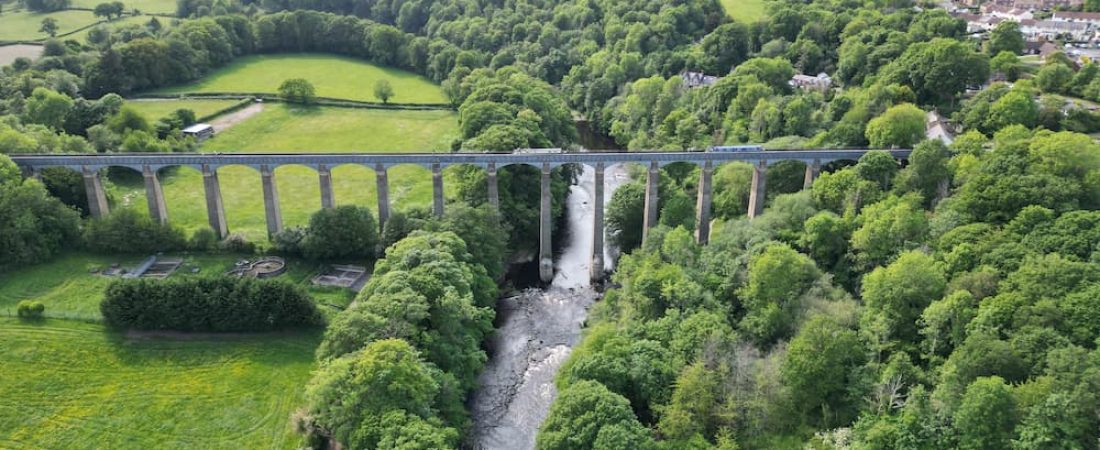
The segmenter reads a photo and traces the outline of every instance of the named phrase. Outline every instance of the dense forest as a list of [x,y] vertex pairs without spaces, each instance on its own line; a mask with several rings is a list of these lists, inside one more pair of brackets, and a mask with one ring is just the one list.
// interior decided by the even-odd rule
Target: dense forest
[[[1100,440],[1100,148],[1087,133],[1100,129],[1097,113],[1065,106],[1065,96],[1100,100],[1100,68],[1055,54],[1031,74],[1019,57],[1023,40],[1012,26],[997,27],[983,46],[966,35],[965,21],[906,0],[861,3],[831,0],[769,2],[768,19],[746,24],[729,20],[716,0],[404,1],[267,0],[259,2],[180,0],[178,26],[133,25],[90,33],[86,42],[50,40],[41,59],[18,61],[0,72],[0,153],[194,151],[195,143],[178,132],[195,118],[178,113],[151,124],[123,104],[120,96],[194,80],[242,55],[285,52],[330,52],[409,70],[441,83],[458,114],[461,136],[451,146],[456,152],[575,145],[574,119],[582,117],[627,150],[684,150],[726,143],[760,143],[774,149],[831,146],[914,147],[904,166],[884,152],[870,152],[857,163],[829,165],[809,190],[801,191],[804,166],[793,162],[768,166],[768,211],[752,220],[745,218],[751,166],[726,164],[715,172],[715,225],[707,247],[692,240],[698,168],[672,164],[661,171],[661,225],[641,241],[644,188],[636,181],[615,191],[608,214],[609,233],[625,253],[603,299],[592,311],[584,339],[558,376],[559,395],[538,437],[539,449],[875,448],[1098,449]],[[460,202],[441,220],[417,210],[394,214],[377,240],[388,248],[358,300],[328,325],[298,424],[316,446],[332,439],[354,448],[455,448],[469,422],[463,403],[487,357],[480,345],[491,331],[497,285],[512,254],[534,248],[538,191],[535,168],[502,169],[500,216],[486,209],[484,172],[464,168],[457,174]],[[212,247],[208,231],[193,237],[124,215],[102,224],[81,223],[83,194],[80,176],[63,171],[44,173],[44,185],[20,179],[11,161],[0,161],[0,268],[43,261],[79,239],[118,252],[128,230],[143,229],[156,245],[199,249]],[[926,111],[938,111],[967,130],[950,144],[925,140]],[[803,90],[789,85],[792,75],[830,73],[837,90]],[[576,167],[555,171],[554,212],[559,219]],[[278,237],[275,248],[310,254],[309,240],[300,230]],[[711,86],[687,87],[681,75],[689,70],[721,77]],[[325,230],[323,215],[311,229]],[[508,242],[493,237],[508,229]]]

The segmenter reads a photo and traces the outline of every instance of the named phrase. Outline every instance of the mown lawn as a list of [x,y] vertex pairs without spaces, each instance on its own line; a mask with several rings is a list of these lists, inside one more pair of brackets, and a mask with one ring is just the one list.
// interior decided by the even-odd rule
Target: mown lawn
[[[261,113],[221,133],[203,145],[203,151],[230,152],[282,152],[305,153],[330,152],[391,152],[446,151],[458,132],[456,113],[448,111],[405,111],[335,108],[299,108],[272,103]],[[252,168],[240,166],[219,168],[219,178],[230,232],[241,232],[255,241],[267,238],[260,174]],[[162,172],[161,176],[170,221],[191,232],[208,224],[201,173],[191,168],[178,168]],[[316,170],[300,166],[278,168],[275,172],[284,226],[306,225],[310,215],[320,208],[320,190]],[[430,205],[432,192],[430,170],[417,166],[399,166],[389,169],[390,203],[396,209]],[[369,207],[376,212],[377,196],[374,171],[364,167],[344,165],[332,169],[334,192],[337,204],[354,204]],[[142,180],[135,175],[114,179],[116,207],[132,207],[147,214]]]
[[755,21],[762,18],[766,15],[766,0],[720,0],[723,7],[729,16],[738,21],[747,23]]
[[205,100],[186,99],[176,100],[146,99],[134,100],[127,101],[127,105],[131,106],[143,114],[150,122],[154,122],[159,119],[164,117],[178,109],[190,109],[195,112],[196,117],[202,117],[232,106],[238,103],[238,100],[219,100],[215,99]]
[[5,11],[0,16],[0,40],[30,40],[46,38],[46,34],[39,31],[43,18],[51,17],[58,21],[58,35],[70,32],[81,27],[95,23],[99,20],[90,11],[68,10],[46,13],[39,13],[26,10],[16,11],[6,11],[11,5],[6,5]]
[[374,83],[380,79],[389,79],[395,94],[389,101],[397,103],[446,103],[446,98],[440,87],[424,77],[406,71],[374,65],[357,59],[331,55],[311,54],[281,54],[242,57],[196,82],[158,90],[157,93],[168,94],[205,92],[277,93],[277,89],[284,80],[291,78],[304,78],[313,83],[317,96],[366,101],[381,101],[373,96]]
[[292,430],[290,414],[302,405],[304,388],[314,367],[314,350],[320,339],[317,332],[184,338],[131,338],[107,330],[101,325],[59,320],[30,323],[0,317],[0,427],[0,448],[28,449],[295,449],[304,443]]
[[[127,256],[104,256],[81,253],[72,253],[56,258],[52,261],[0,274],[0,317],[13,317],[18,303],[24,300],[40,301],[45,305],[47,317],[97,321],[101,319],[99,305],[104,295],[104,290],[113,278],[91,273],[92,268],[105,269],[116,263],[124,267],[134,267],[149,255]],[[288,261],[288,272],[278,278],[301,284],[319,304],[319,310],[330,316],[349,304],[354,295],[350,290],[313,286],[309,280],[323,268],[320,264],[292,259]],[[234,262],[250,256],[227,254],[180,255],[184,258],[184,265],[172,277],[193,276],[191,268],[200,268],[198,275],[222,273],[232,268]]]

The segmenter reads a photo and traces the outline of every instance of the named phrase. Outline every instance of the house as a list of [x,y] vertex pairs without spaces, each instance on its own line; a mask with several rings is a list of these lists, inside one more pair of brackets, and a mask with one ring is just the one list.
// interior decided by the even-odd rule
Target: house
[[1024,20],[1034,19],[1033,12],[1029,9],[1014,7],[1002,6],[994,4],[988,4],[982,6],[981,10],[984,15],[1017,22]]
[[929,111],[926,117],[926,138],[930,140],[937,139],[947,145],[953,144],[954,136],[950,126],[942,116],[935,111]]
[[1041,39],[1052,40],[1064,38],[1074,41],[1085,41],[1090,39],[1094,33],[1091,31],[1091,27],[1086,23],[1078,22],[1066,22],[1047,20],[1038,20],[1033,24],[1027,25],[1021,24],[1021,32],[1027,40],[1036,40]]
[[788,83],[790,86],[806,90],[811,90],[826,91],[831,88],[832,80],[830,76],[823,72],[815,76],[811,76],[800,74],[794,75]]
[[1100,23],[1100,13],[1090,12],[1057,11],[1056,11],[1050,17],[1050,21],[1077,23],[1085,23],[1092,27],[1097,27]]
[[201,142],[213,136],[215,132],[213,125],[202,123],[198,123],[183,129],[181,133],[185,136],[189,136],[194,137],[197,141]]
[[717,81],[719,77],[706,75],[704,73],[698,72],[685,71],[681,75],[685,87],[689,88],[693,88],[705,86],[713,86]]

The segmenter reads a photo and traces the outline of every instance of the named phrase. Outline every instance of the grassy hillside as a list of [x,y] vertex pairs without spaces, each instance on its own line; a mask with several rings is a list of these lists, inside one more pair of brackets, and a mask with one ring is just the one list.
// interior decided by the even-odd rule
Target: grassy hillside
[[25,10],[14,12],[6,11],[0,15],[0,40],[31,40],[48,38],[46,34],[39,31],[42,20],[48,17],[54,18],[58,23],[58,35],[71,32],[81,27],[95,23],[99,20],[90,11],[68,10],[46,13],[38,13]]
[[373,86],[378,79],[388,79],[396,92],[390,101],[400,103],[445,103],[446,99],[440,87],[424,77],[406,71],[378,66],[356,59],[329,55],[307,54],[283,54],[279,55],[262,55],[242,57],[225,67],[196,82],[158,90],[157,93],[226,92],[276,93],[279,86],[284,80],[291,78],[304,78],[314,84],[317,96],[367,101],[381,101],[373,96]]
[[[316,108],[304,109],[278,104],[267,106],[263,112],[219,134],[203,145],[203,151],[230,152],[387,152],[446,151],[458,133],[456,113],[448,111],[399,111],[337,108]],[[254,239],[266,239],[266,228],[259,172],[247,167],[229,166],[218,171],[230,231],[243,233]],[[207,226],[203,185],[199,172],[187,167],[161,174],[170,220],[190,231]],[[284,224],[290,226],[306,224],[310,215],[320,208],[320,194],[316,171],[308,167],[291,166],[279,168],[276,173]],[[418,166],[398,166],[389,170],[390,199],[392,206],[402,208],[415,205],[428,205],[431,200],[430,171]],[[340,166],[332,169],[336,204],[354,204],[376,208],[375,176],[373,170],[358,166]],[[142,180],[136,176],[115,180],[118,207],[131,207],[147,214]]]
[[[122,0],[127,12],[137,9],[143,13],[175,14],[177,8],[176,1],[172,0]],[[93,8],[98,4],[105,0],[73,0],[72,7],[89,8]],[[162,23],[168,21],[162,19]]]
[[0,448],[94,449],[297,449],[302,440],[292,430],[288,416],[301,404],[303,389],[313,367],[313,352],[319,340],[315,333],[294,333],[254,336],[191,337],[187,339],[131,338],[108,331],[99,325],[53,320],[30,324],[0,317],[0,399]]
[[202,117],[234,105],[240,101],[236,100],[195,100],[191,99],[181,100],[166,100],[154,99],[144,100],[136,101],[128,101],[127,104],[133,107],[143,114],[150,122],[155,121],[179,109],[190,109],[195,112],[196,117]]

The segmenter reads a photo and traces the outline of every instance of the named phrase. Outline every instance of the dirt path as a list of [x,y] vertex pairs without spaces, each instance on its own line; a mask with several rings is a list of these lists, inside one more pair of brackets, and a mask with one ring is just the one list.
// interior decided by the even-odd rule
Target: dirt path
[[220,116],[209,122],[214,128],[216,132],[222,132],[258,113],[262,112],[264,108],[264,103],[254,103],[240,110]]

